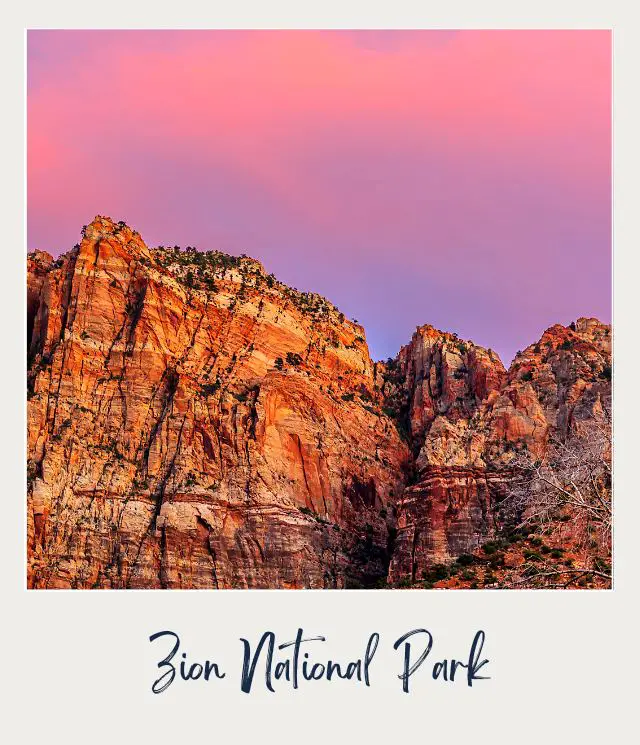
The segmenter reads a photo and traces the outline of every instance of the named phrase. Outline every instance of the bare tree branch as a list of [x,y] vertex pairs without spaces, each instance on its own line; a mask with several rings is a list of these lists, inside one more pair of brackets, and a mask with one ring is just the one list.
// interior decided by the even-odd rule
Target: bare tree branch
[[554,436],[550,437],[544,458],[536,460],[526,449],[515,453],[510,463],[515,475],[510,484],[508,493],[501,504],[501,518],[517,527],[539,528],[544,532],[571,540],[572,549],[579,557],[574,568],[540,567],[540,571],[529,565],[522,568],[523,576],[512,581],[511,585],[521,585],[560,576],[570,576],[568,585],[586,577],[610,580],[612,498],[611,489],[611,432],[609,407],[603,406],[602,419],[583,421],[569,430],[565,437]]

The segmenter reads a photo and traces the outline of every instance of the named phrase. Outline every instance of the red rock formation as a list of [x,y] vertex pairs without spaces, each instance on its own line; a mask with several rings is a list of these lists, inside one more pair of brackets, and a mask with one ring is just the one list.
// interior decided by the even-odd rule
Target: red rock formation
[[320,297],[298,293],[274,281],[254,260],[147,248],[138,234],[105,218],[97,218],[85,229],[82,244],[30,281],[39,291],[30,350],[28,422],[29,450],[29,586],[34,587],[326,587],[367,584],[386,574],[389,509],[403,487],[408,452],[392,420],[377,409],[372,367],[362,330]]
[[389,581],[416,580],[434,564],[445,563],[462,554],[472,553],[499,531],[494,509],[505,495],[511,473],[509,464],[517,450],[525,449],[538,458],[544,454],[550,430],[566,433],[567,428],[597,419],[610,400],[610,328],[595,319],[581,319],[567,328],[557,325],[546,331],[539,342],[519,353],[507,373],[495,354],[426,326],[418,329],[411,343],[399,353],[399,373],[387,393],[398,407],[397,387],[405,389],[415,463],[415,483],[407,488],[398,506],[398,531],[389,572]]
[[39,251],[35,251],[27,256],[27,345],[30,346],[34,322],[36,316],[38,312],[42,290],[47,274],[53,263],[53,258],[45,252]]
[[594,419],[610,392],[610,328],[592,319],[579,319],[573,328],[554,326],[516,359],[507,373],[495,353],[424,325],[393,362],[371,364],[363,330],[322,297],[285,287],[251,258],[147,247],[135,230],[100,216],[84,229],[81,243],[57,261],[37,251],[28,258],[28,581],[30,587],[97,587],[360,587],[417,578],[432,565],[474,550],[496,531],[495,506],[505,488],[512,453],[519,448],[543,453],[549,429],[566,430]]

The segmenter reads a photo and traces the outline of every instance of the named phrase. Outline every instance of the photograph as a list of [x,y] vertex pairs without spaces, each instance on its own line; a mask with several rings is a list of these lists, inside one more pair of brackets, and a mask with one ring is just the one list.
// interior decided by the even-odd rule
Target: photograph
[[30,590],[389,590],[536,590],[607,590],[612,588],[612,37],[610,29],[417,30],[35,29],[26,30],[26,519],[25,584]]

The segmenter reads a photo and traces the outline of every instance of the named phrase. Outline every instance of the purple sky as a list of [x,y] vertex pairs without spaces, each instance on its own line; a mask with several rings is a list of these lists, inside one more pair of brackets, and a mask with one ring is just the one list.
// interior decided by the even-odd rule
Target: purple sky
[[610,35],[605,31],[257,32],[31,31],[28,36],[28,245],[59,254],[77,243],[81,227],[97,213],[128,221],[150,245],[190,245],[252,255],[289,285],[321,293],[364,324],[373,359],[394,356],[419,324],[429,323],[496,350],[506,363],[550,325],[590,314],[608,322],[611,314]]

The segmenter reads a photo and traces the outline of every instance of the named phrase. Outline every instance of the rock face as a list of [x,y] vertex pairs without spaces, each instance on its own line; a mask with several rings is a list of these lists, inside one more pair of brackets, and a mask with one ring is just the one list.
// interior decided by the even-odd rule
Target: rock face
[[408,486],[398,506],[397,536],[389,573],[392,583],[407,578],[414,582],[433,564],[447,562],[463,554],[471,554],[501,529],[496,520],[496,507],[506,494],[511,473],[509,465],[516,451],[523,449],[537,457],[544,455],[549,435],[599,418],[611,397],[611,349],[610,328],[595,319],[580,319],[569,327],[556,325],[546,331],[539,342],[519,353],[507,373],[495,354],[428,326],[419,328],[408,346],[402,349],[382,388],[393,402],[398,415],[408,421],[409,435],[415,460],[414,483]]
[[28,585],[34,588],[91,588],[370,587],[419,574],[423,567],[470,550],[496,531],[494,507],[505,487],[512,449],[544,450],[548,428],[566,428],[596,416],[610,389],[610,328],[592,319],[580,319],[573,329],[554,326],[519,356],[507,373],[496,354],[425,325],[392,362],[371,363],[363,330],[322,297],[287,288],[250,258],[148,246],[127,226],[99,216],[83,230],[83,241],[57,261],[39,251],[28,257]]
[[82,242],[41,276],[43,263],[32,257],[35,314],[29,352],[29,585],[33,587],[337,587],[370,584],[387,573],[391,506],[402,491],[409,454],[392,420],[377,409],[372,367],[362,329],[322,299],[284,288],[251,259],[146,248],[138,234],[105,218],[97,218],[85,229]]
[[53,258],[45,252],[39,251],[35,251],[27,256],[27,345],[30,345],[32,336],[34,321],[39,309],[43,286],[48,273],[54,262]]

